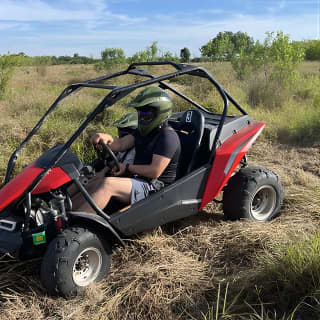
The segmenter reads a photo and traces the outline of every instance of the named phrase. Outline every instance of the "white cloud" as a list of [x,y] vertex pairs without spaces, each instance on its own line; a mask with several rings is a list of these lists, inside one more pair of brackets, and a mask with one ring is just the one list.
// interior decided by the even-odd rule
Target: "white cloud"
[[[127,55],[131,55],[137,51],[143,49],[154,41],[158,41],[158,46],[164,51],[170,51],[174,53],[179,53],[181,48],[188,47],[194,55],[199,55],[199,48],[206,43],[220,31],[230,31],[235,32],[239,31],[246,32],[256,40],[265,40],[265,31],[275,31],[282,30],[286,33],[289,33],[292,40],[315,39],[317,35],[317,29],[314,24],[316,17],[307,15],[296,17],[282,17],[281,19],[274,17],[262,17],[258,18],[254,16],[244,15],[236,15],[224,20],[216,21],[208,20],[206,21],[196,20],[195,24],[191,25],[186,21],[176,23],[174,19],[168,24],[157,23],[156,25],[147,27],[142,26],[133,28],[105,28],[101,26],[93,32],[87,33],[77,33],[51,34],[49,40],[47,35],[39,35],[38,43],[45,43],[49,41],[54,44],[61,43],[65,43],[68,48],[74,45],[72,52],[77,52],[84,54],[93,53],[95,56],[99,56],[101,50],[107,47],[120,47],[124,49]],[[304,26],[303,30],[300,28],[302,21],[304,21]],[[86,50],[86,53],[81,53],[81,50]]]
[[54,23],[58,21],[61,22],[74,22],[81,21],[89,32],[107,24],[115,24],[119,26],[127,26],[147,21],[146,17],[131,17],[126,14],[115,14],[108,10],[105,0],[65,0],[62,7],[50,5],[41,0],[19,0],[15,1],[9,0],[1,0],[0,24],[2,20],[2,29],[4,29],[6,24],[8,28],[17,26],[11,23],[16,22],[27,22]]
[[65,9],[58,9],[51,6],[40,0],[29,0],[19,1],[1,0],[0,20],[9,21],[46,21],[69,20],[81,20],[94,19],[97,12],[97,10],[89,11],[90,10]]
[[11,22],[6,23],[0,22],[0,30],[6,30],[15,28],[19,26],[19,24],[17,23],[9,23]]
[[225,11],[221,9],[211,9],[203,10],[201,9],[196,12],[199,14],[211,14],[215,15],[224,13]]
[[[220,9],[209,11],[201,10],[191,13],[181,12],[170,15],[157,15],[146,17],[133,17],[128,14],[116,14],[110,11],[104,0],[65,0],[63,8],[50,6],[42,0],[19,0],[13,1],[1,0],[0,19],[0,30],[20,30],[32,27],[35,33],[22,32],[11,35],[9,40],[5,35],[1,35],[0,49],[11,52],[29,50],[28,54],[33,55],[46,54],[63,55],[77,52],[81,55],[93,55],[98,57],[103,49],[107,47],[120,47],[124,49],[127,55],[131,55],[139,50],[143,49],[154,41],[158,41],[158,46],[164,51],[169,51],[179,54],[181,48],[188,47],[194,55],[200,55],[199,48],[221,31],[246,32],[256,40],[264,40],[266,31],[275,31],[282,30],[290,35],[292,40],[315,39],[319,37],[319,22],[317,14],[302,14],[294,16],[274,14],[259,15],[237,14],[219,15]],[[68,22],[68,27],[65,27],[63,33],[56,32],[53,27],[48,32],[43,26],[42,22],[49,22],[64,27],[63,21]],[[283,0],[281,1],[269,1],[281,7],[296,0]],[[209,19],[208,13],[213,14]],[[33,21],[40,22],[33,25]]]
[[0,21],[0,30],[6,30],[25,31],[30,31],[31,29],[31,27],[29,23],[15,22],[4,22]]

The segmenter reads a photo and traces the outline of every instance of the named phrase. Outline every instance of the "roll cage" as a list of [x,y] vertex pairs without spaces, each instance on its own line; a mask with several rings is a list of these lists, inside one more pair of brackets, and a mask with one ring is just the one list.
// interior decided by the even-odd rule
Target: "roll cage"
[[[4,184],[8,183],[17,160],[19,153],[38,130],[50,114],[58,105],[63,100],[67,97],[83,88],[94,88],[111,90],[88,116],[87,118],[80,126],[52,159],[49,164],[33,181],[26,189],[21,196],[19,200],[25,197],[30,198],[31,193],[44,177],[61,159],[72,144],[79,136],[93,119],[101,112],[129,94],[139,88],[153,84],[158,83],[161,88],[169,90],[205,113],[209,115],[214,115],[214,114],[173,87],[163,81],[168,80],[183,75],[189,75],[208,79],[217,89],[223,100],[224,106],[220,121],[217,128],[209,161],[211,164],[214,158],[217,145],[228,112],[229,100],[243,115],[247,115],[246,111],[239,104],[218,82],[205,68],[186,64],[182,64],[169,61],[160,61],[158,62],[139,62],[130,64],[128,68],[124,70],[82,82],[73,84],[65,88],[24,140],[12,154],[8,163]],[[101,83],[103,81],[119,77],[128,74],[145,77],[149,79],[125,86],[108,85]],[[170,73],[158,76],[154,76],[146,70],[141,68],[143,66],[164,66],[169,65],[175,68],[175,72]]]

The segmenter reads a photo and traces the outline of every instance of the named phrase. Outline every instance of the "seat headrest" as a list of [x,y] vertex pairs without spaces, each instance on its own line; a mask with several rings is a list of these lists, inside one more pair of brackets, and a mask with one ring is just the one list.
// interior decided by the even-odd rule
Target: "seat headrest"
[[184,112],[180,120],[181,129],[194,129],[202,131],[203,130],[204,122],[205,122],[203,114],[199,110],[195,109],[196,110],[188,110]]

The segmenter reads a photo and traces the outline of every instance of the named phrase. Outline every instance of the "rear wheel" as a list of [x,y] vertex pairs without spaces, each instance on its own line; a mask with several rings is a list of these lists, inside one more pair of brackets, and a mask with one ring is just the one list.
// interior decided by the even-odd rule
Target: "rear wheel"
[[54,239],[49,245],[43,260],[41,268],[41,281],[45,288],[52,294],[59,294],[65,296],[74,296],[82,292],[90,284],[102,280],[107,274],[109,270],[111,262],[111,249],[100,236],[85,228],[79,227],[75,227],[65,230]]
[[279,212],[283,199],[283,188],[276,174],[266,168],[254,166],[250,166],[239,170],[233,177],[232,176],[224,190],[223,197],[223,208],[224,214],[227,219],[235,220],[243,218],[258,221],[268,221],[275,217]]

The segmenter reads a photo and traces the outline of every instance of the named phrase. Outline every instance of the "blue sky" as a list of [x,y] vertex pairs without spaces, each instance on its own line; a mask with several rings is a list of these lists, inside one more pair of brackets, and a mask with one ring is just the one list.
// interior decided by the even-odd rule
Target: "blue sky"
[[283,30],[293,40],[299,40],[320,39],[319,20],[319,0],[202,0],[198,1],[166,0],[157,1],[145,0],[0,0],[0,54],[24,52],[28,55],[72,55],[76,53],[87,56],[99,57],[102,50],[106,48],[122,48],[127,56],[131,56],[136,52],[144,49],[154,41],[158,41],[158,46],[163,52],[168,51],[178,55],[183,47],[187,47],[193,56],[200,56],[199,48],[221,31],[246,32],[256,40],[264,41],[265,32]]

